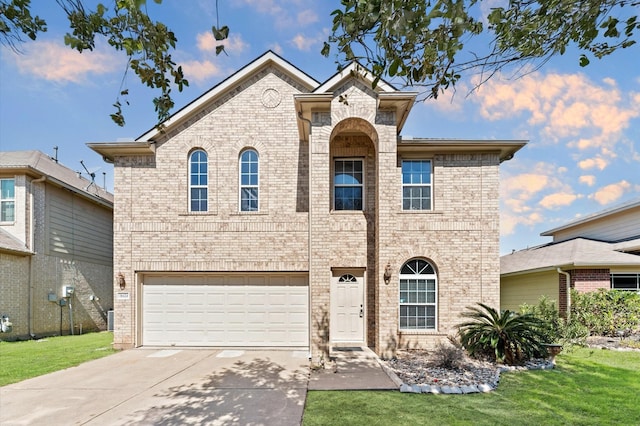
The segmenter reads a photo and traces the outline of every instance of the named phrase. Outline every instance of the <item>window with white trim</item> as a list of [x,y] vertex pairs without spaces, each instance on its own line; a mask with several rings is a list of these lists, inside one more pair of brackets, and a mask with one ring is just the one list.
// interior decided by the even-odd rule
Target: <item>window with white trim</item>
[[437,276],[433,266],[428,262],[422,259],[412,259],[404,264],[400,271],[399,282],[399,312],[400,330],[435,330],[437,327]]
[[432,167],[431,160],[402,160],[402,210],[432,210]]
[[640,292],[640,273],[619,273],[613,274],[613,272],[610,276],[611,282],[611,289],[629,291],[636,291]]
[[206,152],[202,150],[195,150],[190,154],[189,161],[189,212],[204,212],[208,211],[208,157]]
[[15,179],[0,179],[0,222],[15,222]]
[[240,157],[240,211],[259,211],[259,157],[257,152],[251,148],[247,150],[243,151]]
[[334,162],[334,177],[333,181],[334,187],[334,210],[363,210],[364,190],[364,182],[363,159],[336,159]]

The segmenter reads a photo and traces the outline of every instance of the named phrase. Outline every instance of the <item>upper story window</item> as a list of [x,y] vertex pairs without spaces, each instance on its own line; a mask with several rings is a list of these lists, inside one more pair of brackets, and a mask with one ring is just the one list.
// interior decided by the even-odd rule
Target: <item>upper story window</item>
[[240,159],[240,211],[259,211],[259,157],[257,152],[251,148],[242,152]]
[[431,160],[402,160],[402,196],[403,210],[432,210],[432,167]]
[[15,179],[0,179],[0,222],[15,222]]
[[204,212],[208,211],[208,157],[206,152],[202,150],[197,150],[190,153],[189,166],[189,211],[194,212]]
[[622,273],[620,274],[611,274],[611,289],[630,291],[636,291],[640,292],[640,273]]
[[364,184],[363,159],[336,159],[334,165],[334,210],[363,210],[363,194]]
[[429,262],[421,259],[412,259],[403,265],[400,272],[399,298],[400,330],[435,330],[437,326],[437,276],[433,267]]

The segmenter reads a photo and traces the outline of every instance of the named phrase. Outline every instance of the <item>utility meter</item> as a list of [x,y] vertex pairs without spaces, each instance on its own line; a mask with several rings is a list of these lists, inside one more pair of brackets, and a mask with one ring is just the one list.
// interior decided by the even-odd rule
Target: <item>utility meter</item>
[[65,286],[63,289],[63,297],[70,297],[74,294],[75,288],[76,287],[70,286]]

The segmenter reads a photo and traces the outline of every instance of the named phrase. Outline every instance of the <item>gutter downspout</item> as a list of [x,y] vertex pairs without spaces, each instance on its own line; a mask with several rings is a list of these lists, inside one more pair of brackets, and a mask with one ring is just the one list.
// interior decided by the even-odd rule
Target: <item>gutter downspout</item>
[[566,281],[566,303],[567,307],[566,314],[566,318],[567,322],[569,321],[570,317],[571,301],[570,292],[571,287],[570,286],[570,275],[568,272],[564,271],[559,267],[557,267],[557,272],[561,274],[565,275]]
[[[312,209],[311,196],[312,174],[312,169],[311,165],[312,159],[312,149],[311,145],[312,141],[312,123],[310,120],[303,117],[302,111],[298,111],[298,118],[302,121],[309,123],[308,152],[308,158],[307,160],[309,165],[308,176],[309,195],[308,204],[308,259],[309,281],[311,277],[311,258],[312,250],[311,246],[312,236]],[[312,300],[311,282],[309,282],[309,301],[308,299],[309,309],[309,319],[308,317],[309,325],[309,359],[313,361],[312,356],[312,328]]]
[[29,200],[31,212],[29,220],[30,220],[30,229],[29,231],[30,235],[29,248],[34,254],[29,257],[29,271],[28,304],[28,332],[30,337],[34,338],[33,327],[33,286],[34,266],[35,246],[34,248],[35,240],[35,233],[34,228],[35,218],[34,220],[35,212],[33,186],[34,183],[41,183],[46,181],[47,177],[48,176],[44,175],[43,176],[30,182],[30,189],[29,193],[30,201]]

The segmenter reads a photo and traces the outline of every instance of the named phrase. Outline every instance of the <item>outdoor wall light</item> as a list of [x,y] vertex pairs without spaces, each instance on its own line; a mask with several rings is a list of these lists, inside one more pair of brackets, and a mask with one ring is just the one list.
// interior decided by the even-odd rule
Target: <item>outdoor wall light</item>
[[120,290],[124,290],[126,286],[126,283],[124,275],[121,273],[120,272],[117,276],[117,280]]
[[388,263],[385,268],[383,277],[385,284],[389,285],[391,278],[391,267],[389,263]]

